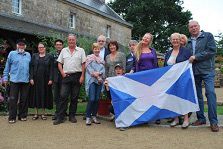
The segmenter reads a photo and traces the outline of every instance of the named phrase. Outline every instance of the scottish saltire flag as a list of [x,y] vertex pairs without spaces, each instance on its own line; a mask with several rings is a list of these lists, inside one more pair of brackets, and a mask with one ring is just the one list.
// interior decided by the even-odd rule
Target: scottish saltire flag
[[192,112],[199,111],[199,109],[196,91],[193,75],[192,66],[189,61],[185,61],[174,65],[156,69],[140,72],[132,74],[128,74],[123,76],[112,77],[108,78],[109,86],[112,98],[112,103],[114,108],[115,114],[115,121],[116,127],[127,127],[136,125],[160,119],[174,117]]

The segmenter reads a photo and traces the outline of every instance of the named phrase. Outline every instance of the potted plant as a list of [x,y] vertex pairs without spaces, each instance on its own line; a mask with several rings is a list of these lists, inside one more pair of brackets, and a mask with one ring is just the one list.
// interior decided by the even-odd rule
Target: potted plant
[[111,103],[111,99],[108,98],[106,94],[107,93],[102,92],[104,93],[101,93],[101,95],[99,99],[98,108],[98,115],[101,115],[106,116],[110,114],[109,107],[110,109]]

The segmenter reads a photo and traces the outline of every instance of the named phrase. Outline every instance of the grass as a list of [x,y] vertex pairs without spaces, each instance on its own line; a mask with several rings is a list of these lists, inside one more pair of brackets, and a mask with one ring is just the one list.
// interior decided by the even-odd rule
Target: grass
[[[84,114],[86,109],[87,103],[88,102],[80,102],[82,103],[78,103],[77,109],[77,113],[80,114]],[[54,115],[55,109],[55,105],[54,108],[50,110],[46,109],[46,113],[50,115]],[[31,108],[30,107],[28,113],[30,114],[34,114],[35,112],[35,110]],[[40,111],[41,113],[41,108]]]
[[[217,106],[217,114],[219,115],[223,115],[223,106]],[[205,105],[204,110],[206,112],[208,112],[208,108],[207,105]]]
[[[77,113],[80,114],[84,114],[86,109],[87,103],[88,102],[80,102],[82,103],[78,103],[77,109]],[[217,114],[219,115],[223,115],[223,106],[217,106]],[[48,114],[52,114],[53,115],[55,111],[55,106],[54,108],[50,110],[46,110],[47,115]],[[34,114],[34,112],[35,114],[34,109],[29,108],[29,114]],[[206,112],[208,112],[208,108],[207,105],[205,105],[204,110]],[[4,115],[4,112],[0,111],[0,115]]]

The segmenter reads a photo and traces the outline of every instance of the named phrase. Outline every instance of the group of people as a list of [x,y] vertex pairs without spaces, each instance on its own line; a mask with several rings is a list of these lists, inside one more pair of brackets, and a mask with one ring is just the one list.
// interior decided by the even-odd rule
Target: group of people
[[[68,99],[70,99],[69,112],[69,121],[73,123],[77,122],[75,116],[77,108],[77,103],[81,85],[85,82],[85,90],[89,98],[86,110],[86,125],[91,125],[91,123],[100,124],[96,116],[98,107],[98,102],[101,92],[105,89],[109,90],[106,78],[124,74],[125,73],[133,73],[158,68],[158,61],[155,49],[151,47],[154,36],[150,33],[146,33],[140,42],[133,40],[129,41],[129,46],[130,52],[126,57],[124,53],[119,52],[119,47],[117,41],[111,40],[105,48],[106,38],[102,34],[97,38],[97,42],[92,44],[92,52],[86,57],[84,49],[76,46],[76,37],[73,33],[68,35],[68,47],[63,48],[63,40],[55,40],[56,53],[50,54],[46,53],[46,49],[43,43],[38,43],[38,52],[31,57],[29,53],[25,52],[26,46],[25,41],[21,40],[17,41],[17,49],[11,52],[8,57],[3,75],[3,79],[5,84],[10,81],[9,117],[8,120],[9,123],[15,123],[17,114],[17,102],[19,107],[18,119],[22,121],[27,121],[28,106],[36,109],[32,120],[39,119],[38,109],[43,109],[41,119],[46,120],[45,108],[51,109],[53,107],[52,88],[54,92],[54,100],[56,108],[53,125],[57,125],[63,123],[66,119],[66,113],[68,106]],[[188,60],[192,63],[200,111],[197,112],[197,121],[191,124],[196,126],[206,124],[206,119],[204,115],[204,103],[202,93],[202,80],[204,82],[208,104],[208,113],[211,130],[215,132],[219,131],[216,109],[216,96],[214,88],[214,68],[216,48],[215,42],[212,34],[207,32],[201,31],[197,21],[190,21],[188,27],[191,37],[187,40],[186,36],[178,33],[174,33],[170,36],[170,40],[172,47],[165,56],[164,66],[173,65],[183,61]],[[187,113],[184,117],[182,128],[187,128],[189,125],[189,117]],[[173,119],[171,126],[173,127],[179,124],[179,117]],[[30,94],[29,99],[27,94]],[[29,89],[30,84],[31,88]]]

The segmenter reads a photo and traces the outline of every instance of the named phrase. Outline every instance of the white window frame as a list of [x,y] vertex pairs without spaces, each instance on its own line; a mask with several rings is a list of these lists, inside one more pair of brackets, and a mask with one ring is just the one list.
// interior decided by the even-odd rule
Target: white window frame
[[[12,12],[15,14],[21,15],[22,13],[22,0],[13,0],[11,1],[12,3]],[[15,6],[14,2],[15,4],[16,2],[18,6]]]
[[106,30],[106,36],[107,38],[111,38],[111,26],[109,25],[107,25]]
[[69,18],[69,28],[74,29],[76,28],[76,14],[74,13],[70,13]]

